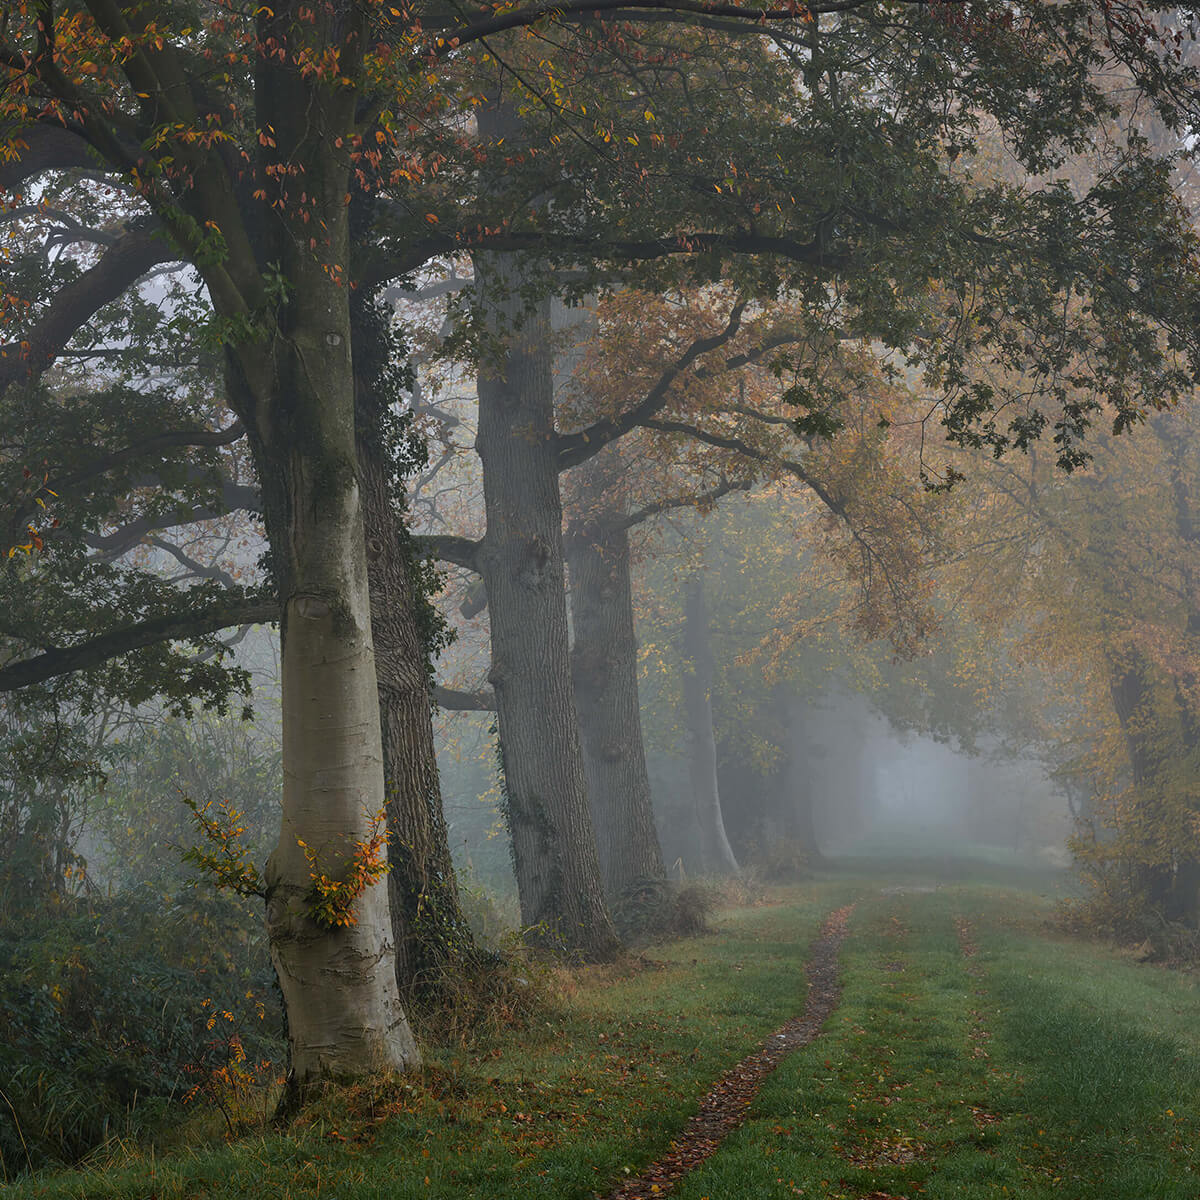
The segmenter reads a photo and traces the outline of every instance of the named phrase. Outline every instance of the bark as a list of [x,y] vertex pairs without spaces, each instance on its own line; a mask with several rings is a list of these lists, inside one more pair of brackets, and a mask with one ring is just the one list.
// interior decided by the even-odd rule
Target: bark
[[697,572],[687,584],[683,644],[684,666],[682,684],[684,707],[690,742],[689,770],[704,856],[704,870],[716,874],[735,874],[739,867],[727,837],[721,812],[711,698],[714,674],[714,664],[708,632],[708,619],[702,574]]
[[640,717],[628,534],[619,512],[605,511],[571,524],[565,544],[571,584],[571,608],[575,639],[572,654],[572,672],[588,793],[602,873],[609,897],[616,897],[640,880],[666,878],[654,817]]
[[[1146,675],[1147,667],[1138,654],[1133,653],[1111,663],[1110,696],[1125,740],[1131,775],[1131,786],[1138,795],[1138,803],[1151,810],[1149,821],[1154,822],[1153,810],[1160,808],[1156,795],[1155,756],[1152,744],[1153,737],[1150,687]],[[1167,863],[1140,863],[1134,866],[1134,882],[1145,894],[1150,904],[1164,914],[1174,907],[1172,898],[1174,871]],[[1158,853],[1150,846],[1152,858]]]
[[450,965],[474,954],[474,939],[461,909],[443,809],[432,722],[431,678],[419,611],[424,598],[419,594],[411,544],[394,493],[395,464],[390,460],[381,426],[388,401],[375,390],[377,378],[363,378],[369,339],[380,337],[369,313],[356,323],[358,395],[357,449],[365,522],[372,630],[380,712],[391,869],[388,880],[398,984],[403,994],[433,990]]
[[[414,1065],[420,1060],[398,996],[386,881],[367,886],[354,901],[353,924],[334,926],[314,913],[314,874],[345,882],[350,879],[359,843],[367,841],[385,802],[380,720],[354,426],[355,389],[346,266],[349,261],[348,166],[335,144],[353,135],[356,92],[306,72],[298,61],[311,49],[341,46],[349,74],[365,31],[361,15],[345,3],[297,12],[298,4],[289,0],[262,12],[260,34],[290,48],[279,60],[261,59],[256,84],[260,122],[273,130],[276,146],[263,154],[304,167],[302,183],[271,175],[286,200],[261,232],[258,261],[273,263],[289,286],[267,340],[239,340],[230,346],[236,385],[231,390],[254,450],[282,613],[283,810],[279,842],[267,865],[267,921],[271,952],[287,1010],[292,1075],[298,1086],[323,1076],[348,1077]],[[236,253],[233,214],[221,227],[231,247],[227,262],[205,273],[218,311],[233,303],[231,270],[249,267]],[[222,202],[220,177],[207,176],[197,181],[196,198]],[[311,210],[321,215],[320,241],[307,221]],[[304,188],[304,206],[291,188]]]
[[[492,334],[508,342],[502,364],[484,360],[479,370],[479,421],[476,445],[482,462],[487,529],[478,557],[488,596],[492,645],[491,683],[495,694],[508,818],[523,919],[539,942],[594,961],[613,956],[619,946],[605,907],[587,798],[571,682],[561,532],[562,511],[555,443],[552,370],[547,303],[541,302],[529,313],[520,297],[522,274],[512,256],[479,254],[475,262],[478,297]],[[481,131],[491,133],[496,114],[480,112]]]

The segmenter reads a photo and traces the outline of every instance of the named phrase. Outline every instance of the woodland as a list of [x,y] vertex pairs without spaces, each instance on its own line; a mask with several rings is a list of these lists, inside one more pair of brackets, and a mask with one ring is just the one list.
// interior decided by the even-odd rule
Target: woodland
[[[1196,12],[1135,1],[697,0],[277,0],[10,0],[0,15],[0,1177],[18,1195],[607,1195],[1036,1196],[1073,1177],[1084,1196],[1195,1195],[1189,1123],[1200,1069],[1191,974],[1200,960],[1200,250],[1194,161],[1200,94]],[[1127,1176],[1103,1172],[1130,1121],[1145,1132]],[[1110,980],[1106,1025],[1085,1015]]]

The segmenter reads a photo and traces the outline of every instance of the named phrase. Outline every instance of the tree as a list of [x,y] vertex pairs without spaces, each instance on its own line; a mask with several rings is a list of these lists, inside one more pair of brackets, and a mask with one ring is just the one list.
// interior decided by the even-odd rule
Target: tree
[[[1061,326],[1053,300],[1079,286],[1092,308],[1069,340],[1094,347],[1092,382],[1114,396],[1130,369],[1160,393],[1179,381],[1151,330],[1166,326],[1176,349],[1187,341],[1188,285],[1177,268],[1186,245],[1160,169],[1134,144],[1098,189],[1077,201],[1052,183],[1019,196],[973,191],[940,166],[968,145],[979,114],[999,117],[1020,160],[1034,172],[1052,169],[1063,141],[1080,142],[1107,106],[1081,75],[1081,61],[1112,53],[1129,61],[1165,113],[1192,81],[1171,69],[1136,13],[1089,28],[1086,8],[1054,6],[976,25],[914,6],[898,21],[867,6],[816,21],[822,10],[666,7],[654,13],[699,42],[748,44],[773,30],[805,82],[786,93],[798,121],[774,126],[751,169],[729,170],[730,135],[746,131],[734,107],[707,126],[688,110],[642,144],[650,111],[622,96],[595,109],[589,127],[622,158],[563,169],[559,129],[535,130],[539,157],[514,190],[551,198],[532,215],[497,204],[495,190],[456,189],[482,165],[464,129],[480,75],[489,83],[521,30],[555,19],[572,49],[548,72],[538,117],[558,125],[564,84],[600,79],[588,56],[603,52],[623,62],[624,32],[592,19],[594,2],[549,12],[537,4],[467,16],[334,0],[315,6],[289,1],[252,14],[166,3],[133,7],[97,0],[64,10],[24,0],[5,14],[0,62],[6,76],[0,117],[10,129],[3,183],[52,169],[98,167],[136,193],[144,216],[203,282],[227,365],[229,401],[251,441],[283,620],[284,829],[268,870],[271,943],[290,1009],[295,1075],[350,1074],[413,1060],[395,991],[381,882],[358,894],[353,925],[331,929],[312,919],[313,874],[347,884],[384,799],[361,507],[355,472],[348,195],[360,188],[392,193],[371,269],[354,281],[365,289],[417,269],[437,253],[547,247],[564,260],[756,252],[776,255],[761,271],[768,281],[794,263],[814,300],[851,265],[860,331],[906,345],[929,327],[929,279],[958,277],[993,288],[971,329],[989,341],[991,314],[1008,304],[1032,331]],[[997,397],[960,389],[960,348],[940,340],[928,356],[947,387],[952,430],[962,437]],[[725,54],[732,91],[777,83],[785,56]],[[1026,413],[1015,426],[984,428],[983,438],[1000,444],[1033,436],[1040,421]],[[1155,254],[1131,262],[1128,213],[1155,239]],[[800,200],[778,164],[811,159],[815,169]],[[996,344],[997,352],[1044,362],[1048,341]],[[694,172],[674,170],[679,148],[702,129]],[[1087,413],[1069,410],[1059,424],[1068,454]],[[962,317],[970,289],[949,288],[941,316]],[[43,344],[31,340],[20,361],[40,369]],[[1129,334],[1118,349],[1095,337],[1119,327]],[[508,151],[492,147],[482,164],[492,168]]]

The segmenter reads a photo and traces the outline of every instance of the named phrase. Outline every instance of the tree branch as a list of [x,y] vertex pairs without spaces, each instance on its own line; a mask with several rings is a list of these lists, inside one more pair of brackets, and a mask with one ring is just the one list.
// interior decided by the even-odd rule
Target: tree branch
[[675,509],[687,507],[703,508],[714,504],[722,497],[734,491],[747,491],[755,484],[752,478],[733,481],[723,480],[721,484],[706,492],[664,500],[644,507],[626,515],[614,526],[619,530],[627,530],[661,513]]
[[201,563],[180,547],[162,538],[152,535],[147,539],[149,543],[163,550],[171,556],[193,575],[217,581],[230,588],[237,586],[233,577],[227,572],[214,564]]
[[192,447],[218,447],[235,443],[245,434],[241,421],[236,421],[226,429],[214,431],[200,430],[173,431],[157,435],[89,463],[72,474],[53,480],[55,491],[61,491],[77,487],[81,483],[139,459],[157,455],[163,450]]
[[39,123],[22,130],[16,145],[16,157],[0,161],[0,188],[14,193],[20,185],[46,171],[94,167],[101,160],[84,136],[57,123]]
[[450,711],[471,711],[492,712],[496,711],[496,702],[493,692],[471,693],[438,685],[434,689],[434,700],[440,708]]
[[60,675],[99,666],[114,658],[164,641],[200,637],[232,626],[272,623],[279,619],[278,603],[258,601],[239,601],[220,606],[206,613],[172,614],[145,620],[98,636],[70,647],[49,649],[35,657],[0,667],[0,692],[6,692],[29,686]]
[[461,536],[428,534],[414,536],[413,541],[417,552],[427,557],[439,559],[478,572],[478,556],[481,546],[479,541]]
[[685,422],[651,419],[641,422],[642,427],[669,433],[681,433],[715,447],[732,451],[757,462],[761,462],[786,471],[807,485],[822,501],[831,512],[846,520],[846,506],[808,472],[804,465],[798,461],[775,456],[736,437],[715,434],[694,425]]
[[641,240],[612,241],[552,232],[516,232],[484,233],[481,228],[435,235],[413,243],[405,254],[390,257],[382,252],[365,265],[359,287],[375,287],[411,273],[434,258],[477,250],[551,253],[576,260],[617,261],[646,261],[670,256],[711,253],[742,254],[771,254],[815,268],[835,270],[847,265],[848,256],[831,251],[823,239],[800,242],[790,238],[746,232],[724,233],[698,231]]
[[0,346],[0,394],[16,381],[35,379],[45,371],[82,325],[104,306],[119,297],[153,266],[175,259],[171,248],[152,225],[128,229],[96,264],[57,292],[48,308],[22,341]]
[[[255,513],[260,511],[260,498],[257,489],[222,478],[221,483],[222,507],[199,506],[154,514],[146,514],[107,534],[84,534],[84,543],[108,558],[116,558],[151,534],[163,530],[219,519],[239,510]],[[135,480],[136,486],[150,486],[155,480]]]
[[[872,0],[819,0],[803,5],[786,5],[776,8],[759,8],[709,0],[568,0],[564,3],[534,4],[446,29],[445,36],[439,38],[433,54],[440,57],[463,45],[512,29],[526,27],[551,17],[566,20],[595,17],[607,13],[623,13],[629,21],[637,21],[639,12],[656,13],[664,12],[718,18],[740,22],[749,33],[767,23],[810,21],[817,15],[848,12],[868,6]],[[427,66],[426,59],[413,59],[414,67]],[[909,0],[915,6],[923,4],[926,0]]]
[[734,305],[725,329],[716,334],[695,340],[685,353],[667,368],[640,402],[614,418],[604,418],[582,431],[569,435],[560,435],[558,439],[558,462],[560,471],[576,466],[598,453],[603,447],[646,422],[666,404],[671,387],[677,378],[699,358],[731,340],[737,334],[747,302],[742,299]]

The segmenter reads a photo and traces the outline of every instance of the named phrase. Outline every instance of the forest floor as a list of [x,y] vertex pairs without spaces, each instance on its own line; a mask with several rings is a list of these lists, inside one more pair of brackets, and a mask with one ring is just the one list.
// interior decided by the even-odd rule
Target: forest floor
[[262,1197],[325,1200],[579,1200],[671,1196],[673,1200],[884,1200],[1071,1197],[1080,1200],[1196,1200],[1200,1195],[1200,975],[1138,963],[1128,954],[1057,932],[1052,885],[1034,875],[1007,885],[987,869],[859,863],[796,887],[772,890],[763,904],[722,913],[715,934],[654,947],[621,967],[574,972],[557,1004],[492,1041],[438,1054],[417,1075],[329,1096],[284,1131],[253,1120],[231,1141],[210,1135],[205,1145],[144,1148],[117,1145],[82,1170],[40,1173],[3,1188],[6,1197],[119,1197],[131,1200]]

